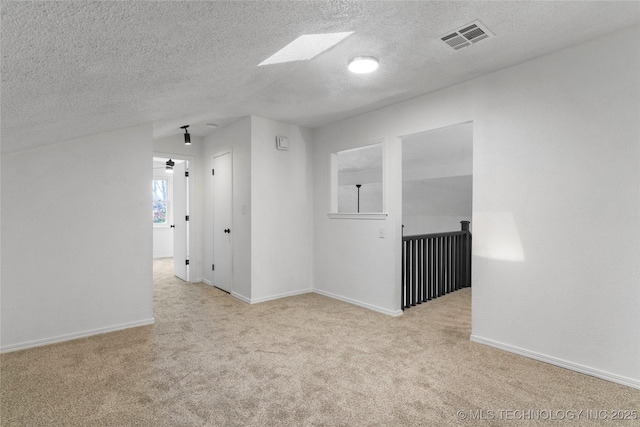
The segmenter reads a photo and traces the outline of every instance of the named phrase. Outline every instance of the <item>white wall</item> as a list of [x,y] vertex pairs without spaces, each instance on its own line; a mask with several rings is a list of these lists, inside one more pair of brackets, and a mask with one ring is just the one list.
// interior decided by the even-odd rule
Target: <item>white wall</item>
[[39,148],[2,155],[2,200],[1,337],[0,348],[4,351],[17,349],[145,324],[153,323],[152,290],[152,227],[149,214],[152,146],[152,126],[142,126],[63,142]]
[[202,156],[204,143],[202,138],[191,135],[192,144],[188,146],[184,144],[183,133],[171,136],[153,140],[153,157],[169,157],[175,159],[188,160],[190,169],[189,186],[190,209],[189,214],[190,218],[189,225],[189,281],[194,282],[199,282],[203,280],[205,270],[203,262],[203,228],[206,223],[202,197],[202,177],[205,168]]
[[[359,117],[354,119],[322,127],[314,131],[314,281],[314,292],[356,304],[391,315],[400,315],[400,288],[395,284],[399,280],[401,260],[395,250],[401,235],[402,206],[401,141],[392,135],[379,131],[369,132],[371,124]],[[336,219],[327,217],[330,210],[330,154],[383,140],[384,164],[387,168],[383,176],[383,185],[387,190],[387,203],[383,209],[387,215],[381,219]],[[385,238],[378,237],[382,228]]]
[[[250,303],[311,291],[312,287],[312,167],[309,130],[253,116],[244,118],[229,126],[218,130],[206,137],[203,157],[210,167],[212,156],[228,151],[232,151],[233,185],[233,223],[232,228],[233,276],[232,295]],[[213,231],[209,219],[204,229],[204,257],[210,265],[213,254]],[[213,211],[211,177],[207,176],[204,181],[205,217],[211,219]],[[275,135],[289,137],[289,151],[277,151],[275,144]],[[212,284],[213,274],[205,270],[205,282]]]
[[[471,222],[473,216],[444,216],[422,215],[403,215],[404,236],[427,234],[454,231],[461,231],[461,221],[467,221]],[[470,223],[470,228],[472,231],[471,224]]]
[[[449,165],[435,165],[435,168],[448,175],[442,177],[410,180],[403,170],[403,222],[405,236],[454,231],[460,230],[460,221],[472,221],[472,176],[471,171],[461,174],[455,174],[455,170],[450,171],[446,170]],[[426,165],[424,170],[429,170],[434,165]]]
[[[312,183],[313,173],[311,133],[306,129],[253,116],[251,120],[251,194],[252,216],[251,222],[252,238],[251,252],[252,288],[251,301],[256,302],[311,291],[312,287],[312,260],[313,188]],[[288,151],[277,150],[275,142],[276,135],[288,137],[289,147]]]
[[[474,248],[473,267],[473,335],[474,340],[621,383],[640,388],[640,123],[640,84],[640,29],[636,27],[387,108],[315,130],[315,201],[314,266],[315,288],[364,305],[376,305],[392,310],[399,308],[399,299],[379,298],[399,289],[398,252],[399,224],[393,220],[401,209],[401,200],[392,201],[398,186],[391,185],[389,217],[386,221],[328,220],[328,153],[376,139],[395,137],[473,120],[474,124],[473,199]],[[400,154],[393,153],[387,158],[389,175],[400,174]],[[387,240],[376,239],[379,226],[387,227]]]
[[[201,183],[203,190],[202,195],[204,210],[203,256],[205,265],[209,267],[203,269],[204,281],[209,284],[213,284],[213,273],[210,267],[213,262],[213,235],[212,222],[213,214],[212,193],[212,178],[211,173],[213,156],[229,151],[232,151],[232,176],[233,182],[232,196],[233,200],[232,215],[232,267],[233,281],[231,294],[245,301],[251,301],[252,296],[251,255],[252,240],[251,167],[251,117],[246,117],[236,122],[216,131],[204,138],[202,158],[205,170]],[[244,205],[244,214],[241,212]]]
[[173,229],[169,227],[153,227],[153,258],[162,258],[173,257]]
[[382,212],[383,208],[383,199],[382,182],[372,183],[361,184],[359,198],[358,195],[358,189],[355,184],[347,185],[340,185],[338,188],[338,212],[347,213],[359,212],[366,213],[371,213]]

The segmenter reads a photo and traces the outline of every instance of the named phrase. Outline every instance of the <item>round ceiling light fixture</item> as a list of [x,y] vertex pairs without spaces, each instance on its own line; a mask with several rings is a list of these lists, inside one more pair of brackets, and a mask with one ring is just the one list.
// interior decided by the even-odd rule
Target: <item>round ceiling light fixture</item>
[[348,67],[349,71],[357,74],[361,74],[370,73],[376,70],[379,66],[379,62],[377,58],[370,56],[361,56],[353,58],[349,61]]

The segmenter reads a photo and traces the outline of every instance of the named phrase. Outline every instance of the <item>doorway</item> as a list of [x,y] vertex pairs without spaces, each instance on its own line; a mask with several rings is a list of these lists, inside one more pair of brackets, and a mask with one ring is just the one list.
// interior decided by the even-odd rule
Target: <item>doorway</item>
[[401,306],[403,310],[460,289],[471,287],[471,236],[473,169],[473,123],[469,122],[402,137],[402,279]]
[[175,276],[186,282],[190,281],[189,260],[189,169],[190,163],[187,159],[169,155],[157,155],[153,159],[153,258],[173,258],[173,271]]

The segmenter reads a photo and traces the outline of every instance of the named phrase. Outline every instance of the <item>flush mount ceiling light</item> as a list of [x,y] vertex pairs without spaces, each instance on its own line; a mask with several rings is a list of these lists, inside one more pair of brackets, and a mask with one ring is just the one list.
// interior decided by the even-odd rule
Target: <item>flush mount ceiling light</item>
[[186,145],[191,145],[190,135],[187,130],[187,129],[189,126],[190,125],[187,125],[180,127],[185,130],[184,139],[185,146]]
[[170,159],[166,162],[166,172],[169,173],[173,173],[173,167],[175,164],[175,162]]
[[304,60],[309,60],[323,52],[334,46],[352,34],[354,32],[342,32],[338,33],[312,34],[307,35],[303,35],[297,38],[286,46],[262,62],[258,66]]
[[361,74],[370,73],[376,70],[379,66],[379,62],[377,58],[370,56],[361,56],[353,58],[349,63],[348,66],[349,71],[357,74]]

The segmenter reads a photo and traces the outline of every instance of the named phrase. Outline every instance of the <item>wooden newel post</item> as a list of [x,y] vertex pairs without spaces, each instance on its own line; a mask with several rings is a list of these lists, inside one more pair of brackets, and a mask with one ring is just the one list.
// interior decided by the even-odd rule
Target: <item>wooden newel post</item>
[[470,221],[460,221],[461,225],[461,231],[469,231],[469,227]]

